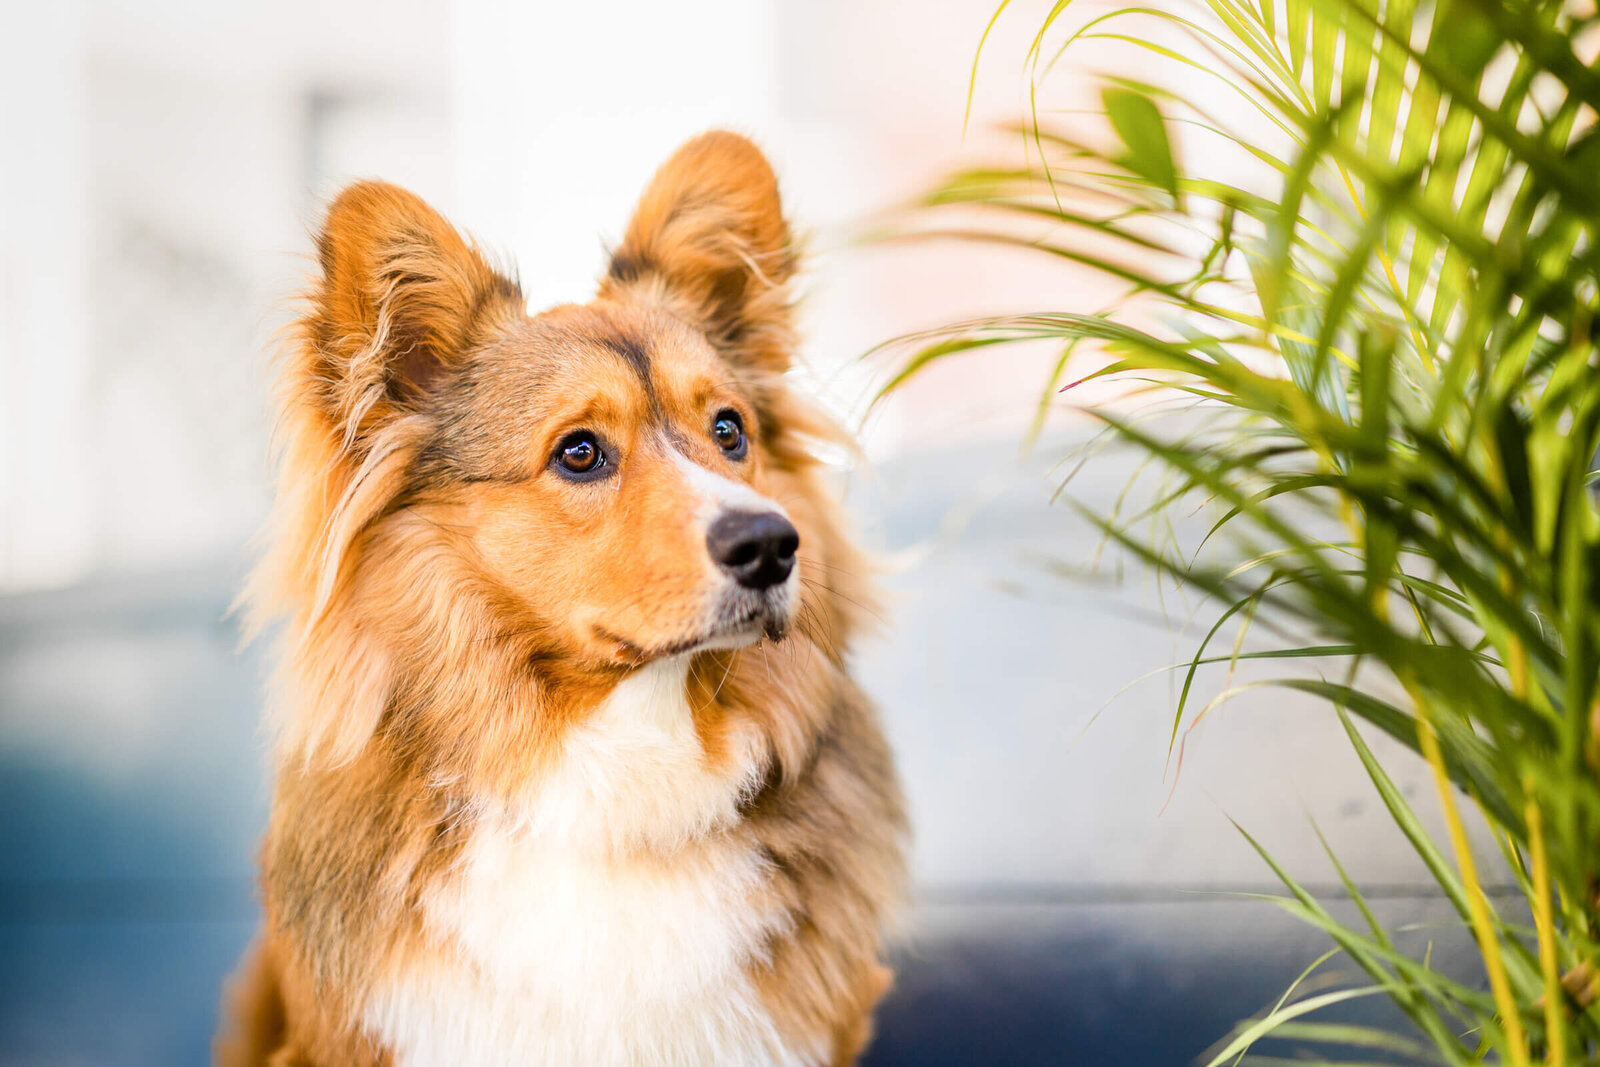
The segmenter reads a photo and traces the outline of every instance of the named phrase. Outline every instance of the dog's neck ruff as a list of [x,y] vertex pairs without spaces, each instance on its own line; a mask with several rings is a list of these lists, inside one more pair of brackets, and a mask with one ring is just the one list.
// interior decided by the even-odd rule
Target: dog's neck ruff
[[740,805],[761,778],[766,756],[753,728],[735,728],[721,760],[708,762],[685,693],[687,656],[642,667],[619,684],[589,718],[566,735],[559,758],[516,805],[480,808],[453,878],[423,902],[426,949],[412,955],[366,999],[363,1023],[394,1054],[396,1067],[497,1067],[505,1064],[640,1067],[675,1064],[804,1065],[822,1062],[821,1040],[815,1048],[796,1048],[776,1030],[749,976],[770,942],[793,922],[769,891],[770,863],[755,840],[737,832]]
[[685,694],[690,655],[662,659],[628,674],[583,722],[565,734],[558,757],[542,771],[509,814],[523,824],[532,841],[583,853],[608,852],[619,855],[643,849],[668,852],[738,821],[740,804],[758,787],[767,757],[764,741],[751,723],[730,724],[728,752],[716,765],[710,765]]

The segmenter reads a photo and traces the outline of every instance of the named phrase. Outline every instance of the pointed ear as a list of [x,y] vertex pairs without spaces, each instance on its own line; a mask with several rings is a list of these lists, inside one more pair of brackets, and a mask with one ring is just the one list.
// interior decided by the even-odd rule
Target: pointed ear
[[420,409],[444,373],[459,363],[492,316],[523,305],[517,283],[492,270],[482,255],[420,198],[398,187],[380,182],[362,182],[346,188],[332,203],[317,242],[322,272],[302,325],[308,341],[305,383],[337,426],[347,445],[364,439],[390,419]]
[[715,346],[734,361],[777,373],[787,368],[793,343],[789,284],[798,262],[782,212],[776,178],[768,161],[749,139],[727,131],[712,131],[682,145],[658,171],[643,196],[601,286],[601,296],[617,296],[628,290],[645,288],[704,331]]

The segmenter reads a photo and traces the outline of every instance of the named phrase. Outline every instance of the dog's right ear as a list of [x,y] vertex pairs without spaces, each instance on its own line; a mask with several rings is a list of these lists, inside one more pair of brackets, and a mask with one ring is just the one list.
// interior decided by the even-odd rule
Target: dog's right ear
[[485,325],[509,309],[522,310],[522,297],[515,282],[492,269],[482,254],[419,197],[385,182],[363,182],[347,187],[332,203],[317,241],[322,275],[311,295],[311,307],[304,321],[309,361],[303,383],[336,426],[347,447],[357,446],[392,418],[421,409],[444,373],[462,360]]

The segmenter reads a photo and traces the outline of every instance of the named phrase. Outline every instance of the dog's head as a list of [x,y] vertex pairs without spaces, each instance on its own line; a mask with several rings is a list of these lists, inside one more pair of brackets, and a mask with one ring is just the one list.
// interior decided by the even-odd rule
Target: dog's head
[[468,552],[475,566],[556,649],[627,664],[703,648],[733,648],[785,632],[797,607],[799,532],[778,501],[762,412],[748,376],[716,350],[703,333],[669,312],[602,300],[586,307],[561,307],[531,318],[512,315],[488,326],[462,371],[436,387],[436,416],[415,462],[409,507],[452,530],[448,542]]
[[593,302],[529,314],[516,284],[420,199],[394,186],[368,182],[349,188],[332,204],[319,240],[321,271],[286,380],[287,432],[276,559],[265,569],[257,604],[296,616],[302,641],[341,628],[379,677],[404,670],[471,669],[472,645],[570,674],[625,669],[662,656],[731,648],[785,635],[802,607],[803,572],[831,535],[825,510],[817,505],[809,440],[819,429],[782,383],[792,343],[788,289],[795,261],[772,170],[756,148],[738,135],[712,132],[686,144],[662,167],[647,190]]

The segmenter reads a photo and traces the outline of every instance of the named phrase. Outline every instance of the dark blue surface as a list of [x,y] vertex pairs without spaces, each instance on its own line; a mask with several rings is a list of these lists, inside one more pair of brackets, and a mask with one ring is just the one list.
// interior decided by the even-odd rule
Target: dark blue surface
[[105,922],[92,919],[66,922],[0,924],[0,1062],[22,1065],[175,1065],[208,1063],[210,1035],[216,1021],[218,984],[249,939],[255,920]]
[[[1324,947],[1317,935],[1260,901],[1199,900],[1181,903],[1011,905],[975,903],[925,908],[918,913],[934,930],[898,953],[896,987],[879,1012],[879,1034],[864,1062],[872,1067],[988,1064],[1001,1067],[1056,1063],[1137,1067],[1188,1064],[1239,1020],[1268,1006]],[[0,1062],[11,1064],[181,1065],[205,1063],[221,982],[254,931],[254,918],[95,918],[91,912],[107,903],[81,891],[75,903],[49,905],[52,916],[0,922]],[[168,884],[157,891],[142,887],[136,906],[158,912],[160,901],[205,912],[249,911],[235,890]],[[1385,917],[1401,922],[1445,918],[1437,901],[1385,901],[1378,904]],[[1377,1000],[1340,1017],[1383,1022],[1397,1021]],[[1467,966],[1458,931],[1446,931],[1457,965]],[[75,906],[92,914],[75,918],[61,917]],[[1330,976],[1356,978],[1334,965]],[[112,913],[129,905],[112,901]]]
[[[921,910],[927,945],[903,953],[897,987],[880,1012],[880,1037],[864,1061],[871,1067],[1052,1064],[1143,1067],[1190,1064],[1238,1023],[1272,1006],[1308,964],[1328,949],[1324,938],[1267,902],[1198,894],[1187,901],[1147,901],[1124,904],[1066,903],[1031,905],[974,902]],[[1376,912],[1386,921],[1420,926],[1410,937],[1434,941],[1436,963],[1465,974],[1470,965],[1470,945],[1441,902],[1431,898],[1376,901]],[[1404,1020],[1379,997],[1318,1014],[1317,1019],[1403,1027]],[[1336,959],[1303,989],[1365,983],[1349,964]],[[1309,1051],[1291,1043],[1266,1041],[1255,1046],[1255,1053],[1291,1056]],[[1357,919],[1347,902],[1332,901],[1332,911]]]

